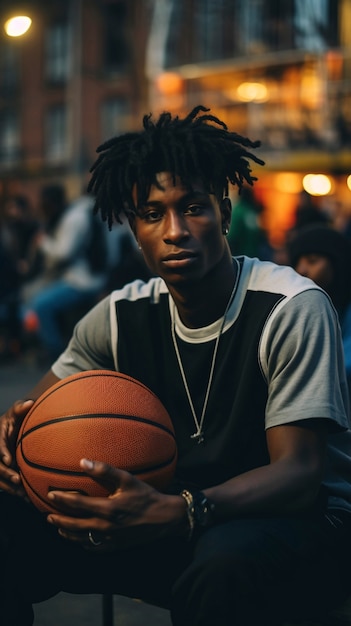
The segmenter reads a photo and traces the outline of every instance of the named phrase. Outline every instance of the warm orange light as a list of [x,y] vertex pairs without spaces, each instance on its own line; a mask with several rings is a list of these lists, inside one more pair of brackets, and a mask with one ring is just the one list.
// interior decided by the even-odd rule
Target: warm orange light
[[236,91],[239,100],[246,102],[265,102],[268,98],[268,91],[266,85],[256,82],[242,82],[238,87]]
[[174,72],[165,72],[156,77],[156,85],[161,94],[167,96],[179,94],[183,88],[183,81],[182,77],[178,74]]
[[275,186],[278,191],[285,193],[290,193],[295,194],[301,191],[302,184],[301,179],[301,175],[293,172],[283,172],[276,174],[274,180]]
[[333,80],[340,80],[342,75],[343,65],[343,54],[338,50],[329,49],[326,53],[326,64],[329,76]]
[[301,102],[310,109],[314,109],[322,105],[324,96],[323,91],[323,83],[320,76],[318,74],[313,68],[307,68],[303,73],[301,77],[300,88],[300,92]]

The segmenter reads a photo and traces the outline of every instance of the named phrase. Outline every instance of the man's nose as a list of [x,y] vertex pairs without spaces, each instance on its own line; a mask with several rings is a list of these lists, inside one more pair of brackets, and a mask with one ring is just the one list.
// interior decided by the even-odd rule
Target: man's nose
[[189,229],[184,216],[175,211],[169,211],[165,217],[165,221],[164,240],[167,242],[172,242],[180,240],[189,235]]

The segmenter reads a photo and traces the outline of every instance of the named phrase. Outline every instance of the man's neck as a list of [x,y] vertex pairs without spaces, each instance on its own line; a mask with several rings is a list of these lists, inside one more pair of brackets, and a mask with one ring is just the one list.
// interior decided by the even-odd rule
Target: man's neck
[[177,308],[179,316],[184,325],[190,328],[198,328],[206,326],[212,323],[223,316],[235,284],[237,271],[237,265],[232,263],[224,268],[222,267],[220,272],[215,271],[212,276],[208,276],[202,281],[196,284],[191,284],[178,288],[170,287],[170,292]]

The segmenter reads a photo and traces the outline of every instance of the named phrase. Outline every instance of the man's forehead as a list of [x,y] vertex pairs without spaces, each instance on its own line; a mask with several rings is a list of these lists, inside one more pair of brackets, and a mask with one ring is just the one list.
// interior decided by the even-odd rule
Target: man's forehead
[[191,178],[190,176],[188,181],[184,182],[179,175],[166,171],[156,173],[155,177],[157,184],[152,186],[157,186],[166,187],[171,186],[178,187],[186,191],[193,190],[205,191],[205,187],[202,181],[197,178]]
[[[191,179],[185,183],[178,175],[168,171],[164,171],[155,173],[155,182],[151,183],[148,195],[149,196],[155,191],[163,191],[171,187],[180,189],[186,193],[190,191],[199,192],[208,194],[209,193],[202,181],[197,178]],[[134,200],[137,200],[137,185],[135,184],[133,188],[133,196]]]

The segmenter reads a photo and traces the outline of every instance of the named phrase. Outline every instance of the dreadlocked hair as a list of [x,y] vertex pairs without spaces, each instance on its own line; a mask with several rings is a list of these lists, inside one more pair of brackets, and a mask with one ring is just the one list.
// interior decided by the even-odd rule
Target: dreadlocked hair
[[[225,123],[214,116],[206,113],[210,110],[199,104],[184,118],[174,117],[168,112],[163,112],[155,123],[152,119],[152,114],[143,117],[143,129],[139,132],[132,132],[110,139],[97,148],[99,156],[91,168],[92,176],[87,189],[95,195],[94,213],[100,212],[103,220],[108,222],[110,229],[114,220],[121,223],[123,215],[136,214],[138,208],[147,200],[151,185],[159,186],[156,177],[157,172],[168,171],[173,175],[174,184],[177,175],[185,187],[191,188],[195,180],[201,182],[208,193],[214,194],[219,201],[228,194],[229,184],[236,185],[240,191],[245,181],[251,186],[257,178],[252,176],[248,159],[264,166],[264,162],[245,148],[257,148],[260,144],[259,140],[254,142],[233,132],[229,132]],[[132,193],[135,186],[137,194],[137,205],[134,201]]]

